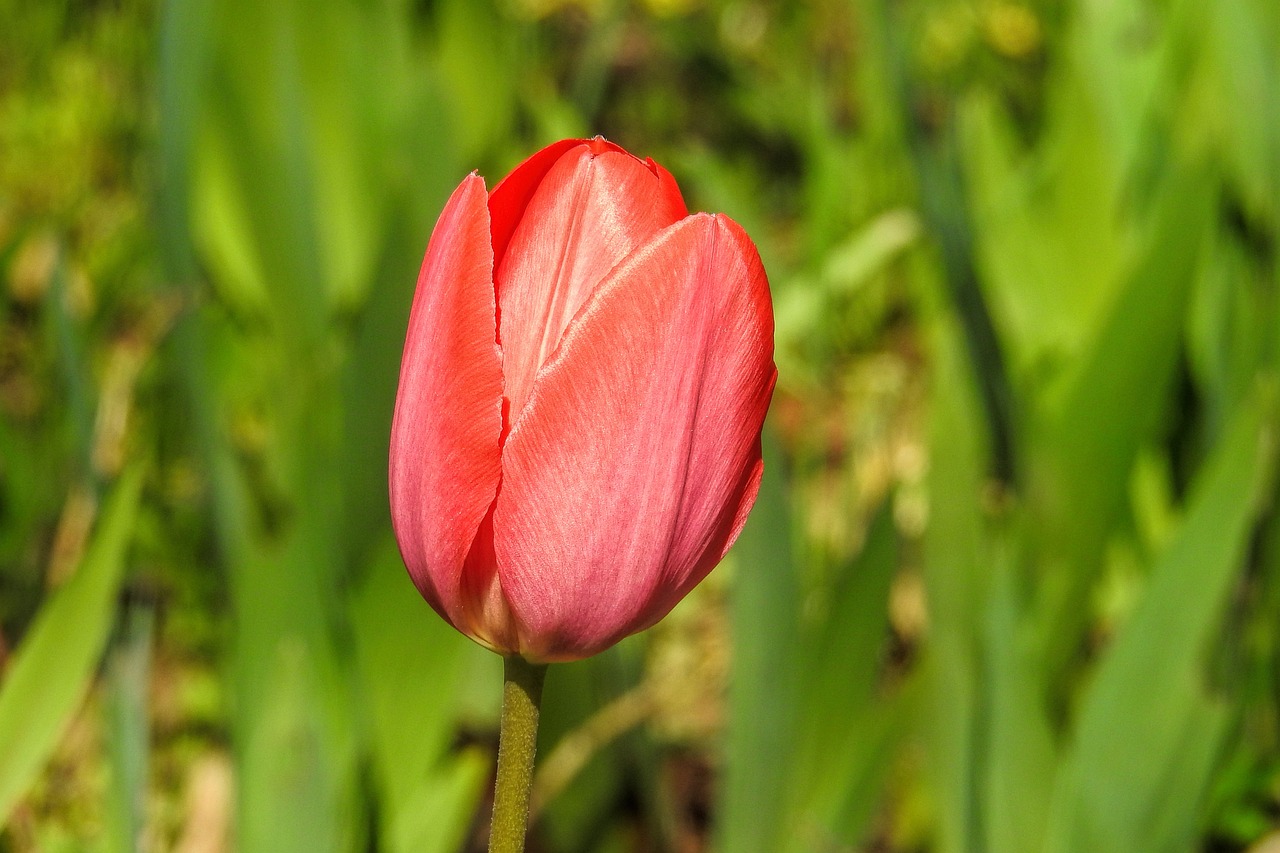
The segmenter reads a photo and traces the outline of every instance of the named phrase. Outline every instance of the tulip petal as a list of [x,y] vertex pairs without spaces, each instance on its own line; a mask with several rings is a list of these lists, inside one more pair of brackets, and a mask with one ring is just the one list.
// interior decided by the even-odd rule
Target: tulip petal
[[558,350],[539,374],[529,402],[512,427],[503,450],[504,481],[494,512],[495,547],[502,587],[522,634],[521,653],[544,661],[588,656],[657,621],[720,560],[740,531],[758,489],[761,469],[759,433],[777,375],[772,360],[772,315],[767,280],[753,244],[736,224],[724,217],[699,214],[671,226],[614,270],[571,324]]
[[463,567],[494,500],[501,477],[502,381],[501,353],[496,340],[496,300],[492,278],[492,256],[487,195],[483,179],[474,174],[465,179],[450,198],[432,234],[420,272],[409,321],[391,435],[389,480],[392,517],[403,557],[416,586],[431,605],[459,630],[484,638],[495,566],[473,557],[465,575]]
[[671,176],[602,140],[593,140],[564,152],[543,176],[527,204],[495,272],[499,305],[499,338],[504,354],[504,386],[511,422],[520,416],[538,370],[557,346],[566,327],[605,276],[625,258],[663,229],[687,215]]
[[491,235],[495,264],[500,263],[506,252],[509,242],[531,199],[547,173],[566,152],[576,147],[586,145],[586,140],[568,139],[547,146],[529,157],[497,184],[490,194],[489,205],[491,220]]

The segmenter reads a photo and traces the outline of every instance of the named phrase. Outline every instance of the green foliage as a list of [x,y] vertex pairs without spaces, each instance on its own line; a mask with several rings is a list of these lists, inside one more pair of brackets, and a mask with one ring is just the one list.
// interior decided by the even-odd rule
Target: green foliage
[[104,506],[102,518],[74,577],[50,597],[9,665],[0,695],[0,791],[0,815],[9,816],[16,802],[52,752],[60,735],[91,685],[95,664],[107,643],[112,624],[113,604],[125,570],[127,549],[140,498],[141,472],[134,468],[125,475]]
[[1245,548],[1263,486],[1272,486],[1272,441],[1261,426],[1275,416],[1269,388],[1264,398],[1246,404],[1209,463],[1191,498],[1186,519],[1153,566],[1144,595],[1101,663],[1082,701],[1074,736],[1056,782],[1047,837],[1048,850],[1184,850],[1190,848],[1229,716],[1227,705],[1204,685],[1204,664]]
[[508,0],[0,2],[0,808],[2,849],[174,849],[203,837],[243,851],[482,850],[500,679],[498,661],[438,621],[408,583],[388,528],[386,450],[403,334],[420,254],[448,191],[472,168],[492,183],[539,144],[599,132],[673,170],[692,208],[727,211],[757,239],[775,292],[779,378],[760,500],[732,556],[660,626],[594,660],[550,670],[532,846],[545,851],[719,850],[800,853],[865,849],[965,853],[1244,850],[1278,829],[1280,757],[1280,516],[1275,512],[1280,228],[1280,15],[1269,1],[838,0],[773,4],[740,0]]
[[798,780],[792,780],[800,695],[798,680],[803,661],[798,619],[800,592],[791,558],[791,527],[784,483],[786,472],[776,448],[770,443],[765,464],[769,474],[762,484],[758,501],[762,510],[744,530],[738,553],[743,561],[736,578],[734,605],[733,664],[730,675],[725,756],[727,763],[723,799],[723,818],[719,824],[720,848],[747,852],[778,850],[785,844],[787,792]]

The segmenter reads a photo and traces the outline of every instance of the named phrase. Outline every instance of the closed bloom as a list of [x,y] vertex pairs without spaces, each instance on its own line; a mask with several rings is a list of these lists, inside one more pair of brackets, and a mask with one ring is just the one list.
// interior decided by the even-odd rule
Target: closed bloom
[[474,172],[455,190],[436,224],[420,271],[405,344],[390,447],[390,497],[394,527],[406,565],[421,595],[455,628],[493,650],[543,662],[585,658],[658,621],[717,564],[736,538],[755,499],[762,473],[760,432],[775,382],[772,311],[767,279],[755,247],[740,226],[722,215],[690,214],[670,173],[598,137],[557,143],[531,156],[491,191]]

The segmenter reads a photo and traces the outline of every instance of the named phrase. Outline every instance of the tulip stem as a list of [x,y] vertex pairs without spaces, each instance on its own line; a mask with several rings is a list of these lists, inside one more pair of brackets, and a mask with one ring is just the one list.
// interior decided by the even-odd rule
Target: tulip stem
[[504,686],[495,792],[488,853],[523,853],[526,838],[542,689],[547,665],[531,663],[518,655],[504,656]]

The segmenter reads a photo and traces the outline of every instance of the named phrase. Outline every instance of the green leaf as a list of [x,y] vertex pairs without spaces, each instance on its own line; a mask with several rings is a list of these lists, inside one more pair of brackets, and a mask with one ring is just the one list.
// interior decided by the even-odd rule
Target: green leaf
[[798,703],[800,729],[793,800],[801,827],[790,838],[793,850],[813,849],[816,835],[855,844],[860,841],[882,793],[891,758],[903,732],[904,709],[903,690],[885,696],[877,689],[889,633],[888,616],[889,589],[898,563],[898,545],[891,500],[886,500],[871,522],[862,551],[839,574],[819,625],[810,626],[799,663],[803,674]]
[[490,774],[493,757],[483,750],[471,748],[453,758],[421,782],[405,801],[397,805],[394,815],[389,817],[385,850],[409,853],[452,853],[462,848]]
[[[639,739],[625,736],[598,744],[578,773],[547,805],[537,823],[539,833],[549,848],[557,850],[586,850],[614,814],[621,791],[627,783],[626,772],[634,769],[624,748],[628,743]],[[563,739],[572,735],[639,678],[638,666],[629,665],[625,651],[636,642],[632,641],[589,659],[552,666],[548,671],[539,729],[539,756],[546,759]]]
[[938,810],[939,849],[945,853],[960,853],[980,848],[981,829],[978,818],[977,779],[980,751],[979,729],[982,718],[981,657],[982,613],[986,596],[989,541],[981,508],[982,492],[986,479],[988,452],[982,412],[956,319],[944,313],[933,320],[935,372],[932,382],[932,421],[930,428],[929,524],[925,532],[923,572],[929,611],[929,641],[922,664],[924,681],[921,706],[931,779]]
[[1139,447],[1153,437],[1176,371],[1192,278],[1213,210],[1210,176],[1204,168],[1176,173],[1158,198],[1147,245],[1089,347],[1082,354],[1059,393],[1041,397],[1029,445],[1033,450],[1027,490],[1036,549],[1048,571],[1055,568],[1059,582],[1044,584],[1044,615],[1040,620],[1050,671],[1058,670],[1077,646],[1089,612],[1084,602],[1103,563],[1101,556],[1108,536],[1124,516],[1132,468]]
[[[283,635],[254,647],[261,681],[251,707],[239,709],[237,720],[237,848],[242,850],[286,853],[339,850],[339,827],[345,826],[339,783],[345,767],[343,752],[326,713],[333,699],[325,691],[321,670],[323,658],[309,650],[299,635]],[[244,706],[246,694],[242,691],[237,698]]]
[[983,766],[984,824],[987,851],[991,853],[1021,853],[1042,848],[1057,758],[1048,714],[1044,672],[1038,665],[1037,650],[1026,614],[1017,597],[1011,555],[1000,552],[993,561],[992,592],[988,603],[985,637],[985,697],[987,709],[986,739]]
[[1256,396],[1240,413],[1198,483],[1187,518],[1155,566],[1142,599],[1103,660],[1082,706],[1069,760],[1059,777],[1051,814],[1049,851],[1089,850],[1100,853],[1190,851],[1227,719],[1224,706],[1207,693],[1204,666],[1209,646],[1242,563],[1261,490],[1270,478],[1270,402],[1263,406]]
[[[337,525],[325,503],[332,490],[313,482],[310,489],[294,495],[294,524],[281,542],[255,542],[258,547],[230,566],[237,624],[234,652],[235,715],[233,731],[237,762],[237,843],[240,850],[280,852],[341,850],[355,824],[350,815],[355,808],[355,741],[348,673],[330,625],[338,555],[332,534]],[[312,468],[318,476],[324,469],[318,465]]]
[[861,553],[842,569],[831,593],[824,619],[808,636],[799,662],[804,676],[801,700],[806,745],[819,754],[830,749],[832,740],[847,737],[847,714],[874,701],[884,648],[889,635],[888,602],[890,586],[898,561],[898,545],[891,500],[885,501],[871,522]]
[[1142,135],[1147,121],[1160,97],[1160,55],[1169,40],[1136,38],[1133,33],[1160,27],[1155,5],[1135,0],[1082,0],[1076,6],[1067,46],[1073,79],[1078,79],[1096,104],[1106,132],[1106,145],[1126,173],[1141,153]]
[[414,589],[392,540],[387,535],[349,605],[359,695],[362,699],[366,742],[379,799],[381,834],[389,851],[455,850],[476,809],[493,757],[480,751],[449,754],[459,712],[460,682],[467,670],[488,670],[494,704],[501,695],[502,674],[500,658],[465,639],[435,614]]
[[491,0],[443,0],[436,9],[439,24],[438,45],[436,52],[437,68],[449,97],[450,114],[448,124],[452,131],[453,155],[472,162],[493,141],[507,138],[514,113],[515,85],[518,73],[512,66],[518,56]]
[[755,508],[735,548],[736,573],[733,579],[732,626],[733,652],[730,686],[725,778],[718,820],[717,849],[734,853],[775,853],[784,841],[786,797],[780,795],[792,773],[799,645],[799,586],[792,560],[790,512],[784,465],[776,443],[766,435],[764,477]]
[[[1233,187],[1251,211],[1270,220],[1280,214],[1280,197],[1276,192],[1280,184],[1280,90],[1277,86],[1280,57],[1275,49],[1275,29],[1267,27],[1262,4],[1239,0],[1220,0],[1211,6],[1194,3],[1183,4],[1187,29],[1197,58],[1205,62],[1205,76],[1212,83],[1194,94],[1187,117],[1189,126],[1205,128],[1226,162]],[[1223,109],[1223,104],[1251,104],[1251,109]]]
[[1132,219],[1121,215],[1116,163],[1103,135],[1095,105],[1073,86],[1054,89],[1057,120],[1042,149],[1024,152],[1018,147],[1016,124],[995,96],[979,92],[963,100],[959,115],[982,287],[1007,354],[1014,384],[1025,393],[1038,393],[1046,378],[1078,358],[1116,293],[1124,284],[1124,261],[1132,240]]
[[873,703],[848,710],[842,721],[848,736],[834,740],[829,751],[824,753],[813,777],[808,779],[794,817],[795,829],[786,839],[786,850],[801,853],[842,845],[838,849],[858,849],[867,839],[900,750],[909,734],[919,702],[922,679],[910,676],[907,683]]
[[126,549],[131,539],[142,483],[141,468],[131,468],[123,474],[105,503],[97,528],[74,577],[48,599],[16,652],[0,691],[0,823],[4,823],[14,806],[54,750],[63,731],[80,704],[93,679],[96,665],[103,653],[113,624],[116,596],[124,573]]
[[155,604],[150,601],[129,601],[123,608],[120,625],[107,667],[108,701],[104,709],[112,783],[109,791],[111,814],[107,838],[108,849],[122,853],[138,850],[143,843],[149,783],[150,724],[148,703],[150,691],[151,662],[155,637]]

